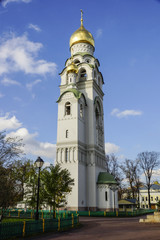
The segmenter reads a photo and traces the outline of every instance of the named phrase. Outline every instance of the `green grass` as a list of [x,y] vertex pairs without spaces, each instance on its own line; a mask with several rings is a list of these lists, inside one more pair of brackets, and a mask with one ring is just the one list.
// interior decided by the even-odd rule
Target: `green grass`
[[30,221],[33,221],[35,219],[25,219],[11,218],[4,218],[2,221],[2,223],[6,223],[15,222]]

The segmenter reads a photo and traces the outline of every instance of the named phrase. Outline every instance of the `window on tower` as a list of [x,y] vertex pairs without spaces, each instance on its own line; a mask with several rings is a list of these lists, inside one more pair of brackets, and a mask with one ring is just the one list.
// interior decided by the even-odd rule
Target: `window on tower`
[[90,63],[90,59],[88,59],[84,60],[88,63]]
[[65,150],[65,161],[68,162],[69,158],[69,154],[68,149],[67,147]]
[[74,62],[75,64],[79,64],[80,62],[77,58]]
[[80,73],[80,77],[83,81],[84,80],[87,78],[87,74],[85,69],[82,69]]
[[65,115],[70,115],[71,113],[71,106],[70,102],[67,102],[65,105]]
[[95,111],[96,117],[96,125],[99,126],[100,124],[100,115],[98,107],[97,107]]
[[108,196],[106,191],[105,194],[105,201],[108,201]]
[[68,138],[68,130],[66,130],[66,138]]
[[83,117],[83,106],[84,105],[80,104],[80,117]]
[[96,128],[96,135],[97,143],[99,146],[103,146],[103,128],[102,115],[102,111],[100,105],[100,104],[97,100],[96,105],[95,112]]

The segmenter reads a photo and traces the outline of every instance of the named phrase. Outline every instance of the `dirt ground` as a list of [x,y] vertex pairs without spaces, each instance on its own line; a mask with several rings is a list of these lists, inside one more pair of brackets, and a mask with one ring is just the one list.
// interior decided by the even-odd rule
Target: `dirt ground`
[[95,240],[149,240],[147,239],[154,240],[160,240],[160,224],[151,224],[139,223],[139,221],[140,217],[128,218],[112,218],[92,217],[80,217],[80,222],[82,225],[81,227],[64,232],[56,233],[47,233],[40,236],[35,237],[31,238],[26,238],[24,239],[37,240],[56,240],[54,239],[61,240],[86,240],[90,239]]

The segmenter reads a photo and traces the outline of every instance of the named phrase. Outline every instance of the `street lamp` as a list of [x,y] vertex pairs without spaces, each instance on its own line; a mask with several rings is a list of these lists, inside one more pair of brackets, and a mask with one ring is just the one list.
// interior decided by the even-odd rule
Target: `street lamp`
[[44,163],[44,162],[39,156],[35,162],[35,167],[37,167],[39,171],[38,172],[38,183],[37,198],[37,202],[36,211],[35,220],[38,220],[39,218],[39,214],[38,210],[39,204],[39,195],[40,181],[40,171]]
[[109,186],[110,190],[112,190],[114,193],[114,212],[115,210],[115,193],[118,189],[118,186],[116,185],[111,185]]

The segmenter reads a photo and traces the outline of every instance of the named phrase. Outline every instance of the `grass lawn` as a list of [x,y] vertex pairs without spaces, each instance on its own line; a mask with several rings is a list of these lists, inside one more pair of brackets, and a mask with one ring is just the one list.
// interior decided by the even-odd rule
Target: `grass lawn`
[[27,219],[13,218],[4,218],[2,221],[2,223],[6,223],[15,222],[30,221],[34,221],[34,219]]

